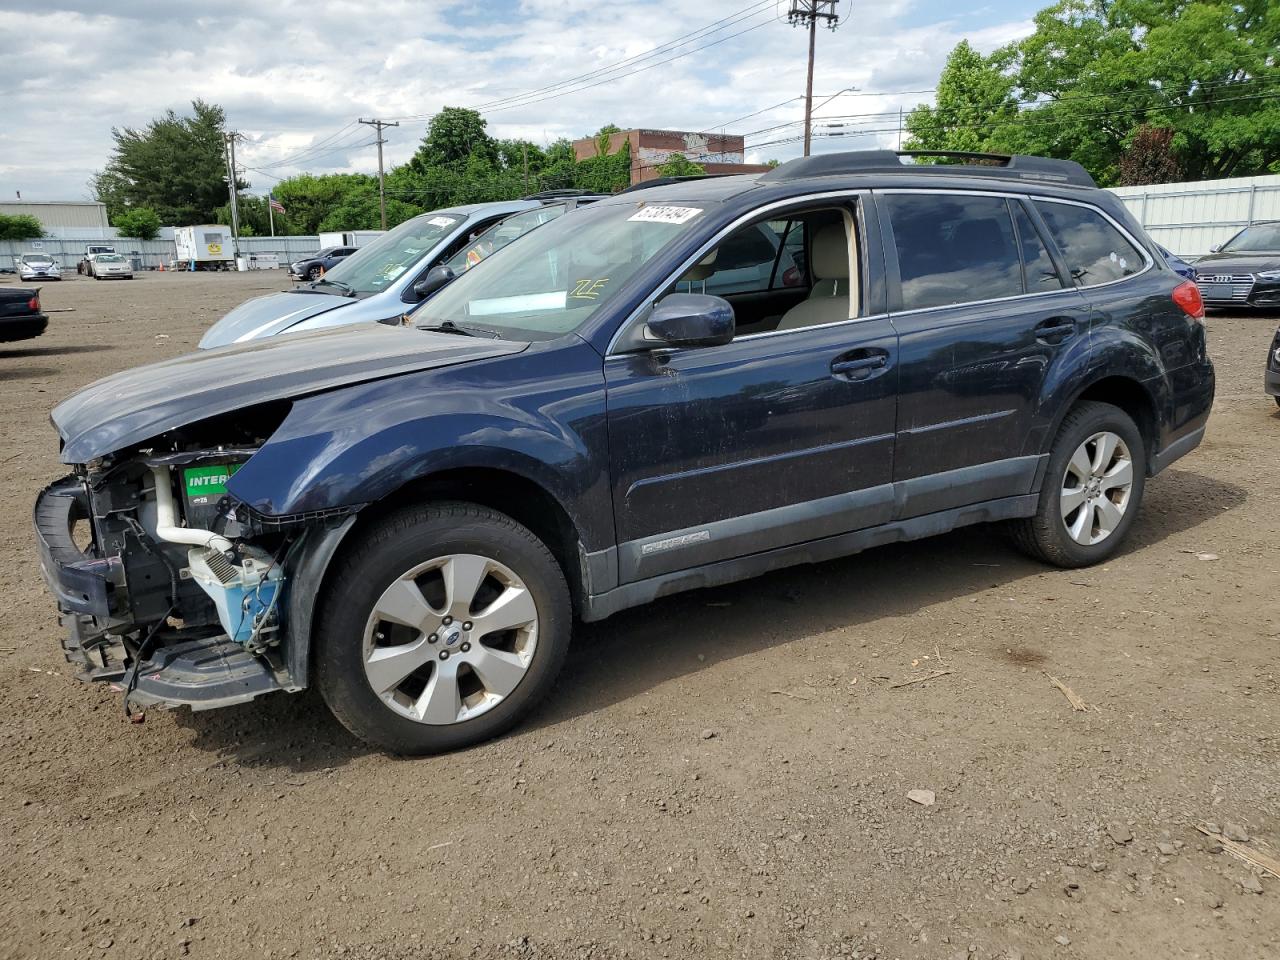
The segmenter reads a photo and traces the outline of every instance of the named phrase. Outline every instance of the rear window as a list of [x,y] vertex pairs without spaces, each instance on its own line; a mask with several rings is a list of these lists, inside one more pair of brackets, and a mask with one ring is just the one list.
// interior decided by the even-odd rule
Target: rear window
[[1140,272],[1146,266],[1144,257],[1101,213],[1088,207],[1037,200],[1035,204],[1065,260],[1069,274],[1077,286],[1088,286],[1114,281]]
[[1016,296],[1024,293],[1022,267],[1008,204],[1003,198],[938,194],[890,194],[885,197],[897,252],[901,285],[902,309],[908,310]]

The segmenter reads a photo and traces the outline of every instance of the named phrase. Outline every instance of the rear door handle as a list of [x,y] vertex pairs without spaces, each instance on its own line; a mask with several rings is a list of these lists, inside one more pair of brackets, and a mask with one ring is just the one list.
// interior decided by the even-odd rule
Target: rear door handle
[[832,362],[831,369],[833,375],[845,379],[866,379],[876,371],[887,367],[888,357],[882,353],[871,353],[873,354],[838,359]]
[[1035,335],[1037,340],[1046,343],[1055,344],[1063,342],[1076,334],[1077,330],[1077,323],[1072,317],[1053,317],[1043,321],[1035,327]]

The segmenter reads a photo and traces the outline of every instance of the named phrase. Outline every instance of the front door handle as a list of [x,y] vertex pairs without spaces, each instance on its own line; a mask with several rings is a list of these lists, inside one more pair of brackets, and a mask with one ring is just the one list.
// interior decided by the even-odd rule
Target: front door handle
[[879,370],[883,370],[887,365],[888,359],[885,353],[874,352],[857,355],[850,355],[834,360],[831,365],[831,370],[834,375],[843,379],[859,380],[868,378]]
[[1075,335],[1077,331],[1077,322],[1074,318],[1061,316],[1046,319],[1035,327],[1035,336],[1038,341],[1050,344],[1059,344]]

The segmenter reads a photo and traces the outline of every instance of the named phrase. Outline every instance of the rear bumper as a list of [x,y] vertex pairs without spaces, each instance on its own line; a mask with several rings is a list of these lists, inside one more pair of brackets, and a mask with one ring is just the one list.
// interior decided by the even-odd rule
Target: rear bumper
[[0,318],[0,342],[10,342],[36,338],[45,332],[48,324],[48,316],[41,314],[23,316]]

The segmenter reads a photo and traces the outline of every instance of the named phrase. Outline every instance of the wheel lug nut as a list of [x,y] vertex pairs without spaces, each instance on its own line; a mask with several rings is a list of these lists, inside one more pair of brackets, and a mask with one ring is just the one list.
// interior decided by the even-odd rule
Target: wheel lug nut
[[445,616],[442,621],[444,625],[448,626],[453,622],[453,618],[450,616]]
[[439,655],[439,657],[442,661],[448,659],[451,653],[447,650],[442,650]]
[[473,625],[470,621],[463,622],[462,628],[467,631],[471,630]]
[[467,652],[470,650],[471,646],[469,642],[465,642],[461,644],[460,649],[463,652]]
[[439,638],[437,634],[433,633],[428,636],[428,642],[432,644],[437,643]]

